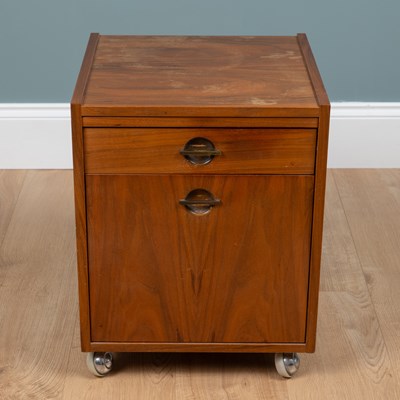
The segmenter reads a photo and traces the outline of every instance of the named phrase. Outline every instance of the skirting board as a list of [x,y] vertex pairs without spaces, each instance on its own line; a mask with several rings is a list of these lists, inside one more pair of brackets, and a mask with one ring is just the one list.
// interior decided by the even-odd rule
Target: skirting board
[[[37,104],[0,104],[0,169],[72,169],[72,157],[69,104]],[[333,168],[400,168],[400,103],[366,103],[338,102],[332,104],[329,148],[328,167]]]

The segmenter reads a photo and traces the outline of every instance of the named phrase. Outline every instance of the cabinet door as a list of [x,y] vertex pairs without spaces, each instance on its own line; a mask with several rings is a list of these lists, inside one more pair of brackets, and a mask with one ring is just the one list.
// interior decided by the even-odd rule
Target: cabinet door
[[[86,179],[88,223],[88,247],[91,326],[91,340],[114,342],[305,342],[305,337],[313,192],[313,176],[216,176],[88,175]],[[191,191],[199,188],[207,190],[222,202],[213,207],[208,214],[196,215],[179,202]]]

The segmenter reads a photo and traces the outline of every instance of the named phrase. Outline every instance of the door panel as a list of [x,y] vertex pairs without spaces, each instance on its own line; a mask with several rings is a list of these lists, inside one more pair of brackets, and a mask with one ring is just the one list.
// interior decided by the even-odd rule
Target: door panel
[[[88,249],[92,341],[129,342],[304,342],[305,338],[313,183],[313,176],[217,176],[87,175]],[[195,215],[178,202],[191,191],[198,188],[206,189],[222,201],[207,214]]]

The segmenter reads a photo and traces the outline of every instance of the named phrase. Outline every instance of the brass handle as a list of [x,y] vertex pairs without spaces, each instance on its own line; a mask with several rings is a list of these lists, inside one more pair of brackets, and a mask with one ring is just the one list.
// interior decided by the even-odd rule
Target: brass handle
[[199,148],[195,148],[191,149],[187,149],[189,150],[184,149],[180,150],[180,154],[185,156],[188,155],[206,156],[210,156],[221,155],[221,151],[216,149],[214,150],[210,150]]
[[186,205],[193,206],[201,206],[205,205],[212,206],[217,205],[221,203],[221,201],[220,199],[200,200],[190,200],[182,199],[178,201],[180,202],[179,203],[186,206]]
[[197,137],[190,140],[185,144],[184,148],[180,150],[180,154],[184,156],[186,160],[196,165],[203,165],[207,164],[212,161],[215,156],[222,154],[220,150],[216,149],[213,143],[209,140],[201,137]]
[[208,191],[204,189],[195,189],[190,192],[184,199],[179,200],[179,204],[184,206],[191,212],[195,214],[202,215],[206,214],[210,212],[212,207],[219,205],[222,203],[220,199],[216,198]]

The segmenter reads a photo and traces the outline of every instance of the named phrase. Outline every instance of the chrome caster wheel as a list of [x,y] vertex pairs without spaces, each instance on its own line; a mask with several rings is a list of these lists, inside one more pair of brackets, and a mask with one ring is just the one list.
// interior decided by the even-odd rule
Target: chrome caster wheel
[[112,353],[108,352],[102,353],[104,352],[88,352],[86,361],[89,371],[96,376],[101,377],[107,374],[111,371],[112,367]]
[[300,359],[297,353],[275,353],[275,366],[277,371],[281,376],[286,378],[290,378],[298,371],[300,364]]

